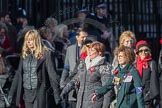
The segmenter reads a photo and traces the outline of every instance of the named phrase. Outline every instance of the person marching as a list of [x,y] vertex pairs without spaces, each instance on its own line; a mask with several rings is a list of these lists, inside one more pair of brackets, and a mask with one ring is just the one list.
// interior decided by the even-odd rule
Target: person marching
[[22,50],[22,56],[19,65],[18,71],[17,71],[11,86],[8,98],[9,102],[11,103],[16,93],[16,106],[18,106],[21,108],[23,107],[21,106],[25,106],[25,108],[48,108],[55,107],[59,108],[60,97],[59,94],[59,79],[54,68],[54,65],[52,60],[54,56],[52,51],[42,44],[42,41],[40,35],[38,31],[34,29],[30,30],[25,34],[24,43]]
[[133,64],[133,63],[135,59],[135,55],[134,51],[130,47],[122,46],[115,50],[115,55],[117,55],[119,64],[117,68],[115,70],[110,80],[107,80],[106,84],[104,85],[100,88],[95,90],[91,99],[92,103],[98,102],[102,96],[114,87],[115,84],[117,87],[117,99],[116,108],[144,108],[144,102],[143,95],[141,78],[140,77],[137,70]]

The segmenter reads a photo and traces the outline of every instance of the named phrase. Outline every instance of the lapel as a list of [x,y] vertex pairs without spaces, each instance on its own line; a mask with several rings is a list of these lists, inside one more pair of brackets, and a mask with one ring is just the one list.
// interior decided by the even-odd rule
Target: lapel
[[38,69],[45,60],[46,60],[45,55],[42,59],[38,59],[37,68]]
[[72,51],[73,49],[72,54],[75,54],[73,56],[75,61],[77,62],[77,54],[78,50],[77,52],[78,48],[77,49],[78,45],[76,44],[74,44],[74,48],[73,46]]

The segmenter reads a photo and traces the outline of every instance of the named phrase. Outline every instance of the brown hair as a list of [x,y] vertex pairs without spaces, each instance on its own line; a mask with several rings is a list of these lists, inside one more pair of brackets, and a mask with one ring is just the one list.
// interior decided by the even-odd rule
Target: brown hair
[[90,46],[90,48],[94,48],[96,51],[101,53],[100,56],[104,56],[105,48],[104,44],[100,42],[96,41],[94,42],[92,42]]
[[121,47],[116,48],[114,52],[115,55],[117,56],[120,52],[124,52],[126,58],[126,62],[129,63],[133,63],[135,60],[135,54],[133,49],[129,47],[123,46],[119,46]]

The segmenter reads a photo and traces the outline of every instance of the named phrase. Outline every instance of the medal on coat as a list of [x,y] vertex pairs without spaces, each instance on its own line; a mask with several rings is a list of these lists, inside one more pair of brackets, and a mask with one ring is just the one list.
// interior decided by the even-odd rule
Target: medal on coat
[[118,77],[114,77],[114,85],[118,85],[119,84],[121,79]]

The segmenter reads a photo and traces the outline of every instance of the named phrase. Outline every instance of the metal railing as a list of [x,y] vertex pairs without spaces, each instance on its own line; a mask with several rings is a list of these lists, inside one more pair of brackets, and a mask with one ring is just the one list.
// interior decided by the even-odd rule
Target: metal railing
[[16,5],[26,9],[27,12],[30,20],[31,20],[31,23],[37,26],[41,26],[46,18],[50,16],[55,17],[59,22],[60,23],[66,20],[74,17],[78,8],[80,8],[83,6],[89,7],[88,8],[90,12],[94,12],[94,7],[96,3],[100,1],[100,2],[104,1],[107,5],[107,11],[110,16],[112,18],[110,26],[112,30],[113,34],[117,42],[120,35],[120,33],[124,30],[130,30],[136,33],[137,40],[144,39],[148,40],[154,46],[152,49],[153,56],[157,61],[157,57],[159,53],[160,47],[159,40],[162,35],[162,0],[45,0],[47,1],[41,0],[26,0],[20,1],[22,0],[0,0],[0,8],[1,10],[6,9],[7,11],[7,6],[8,6],[7,2],[12,1],[17,1]]

